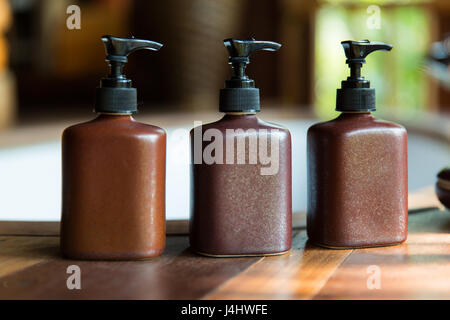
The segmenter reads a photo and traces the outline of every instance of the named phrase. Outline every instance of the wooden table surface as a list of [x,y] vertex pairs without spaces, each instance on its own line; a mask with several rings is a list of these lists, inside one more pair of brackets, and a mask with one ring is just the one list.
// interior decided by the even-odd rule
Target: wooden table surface
[[[292,250],[286,255],[271,257],[229,258],[207,258],[190,253],[187,235],[179,235],[186,230],[186,223],[168,222],[167,248],[162,256],[147,261],[113,262],[99,262],[64,260],[59,256],[59,239],[57,235],[57,223],[0,222],[0,299],[450,299],[450,212],[440,208],[421,210],[416,208],[440,206],[432,191],[432,187],[410,196],[409,235],[406,243],[392,247],[349,250],[333,250],[316,247],[308,243],[304,223],[304,215],[296,215]],[[68,290],[66,284],[68,276],[67,267],[75,264],[81,268],[81,290]],[[380,289],[367,289],[368,278],[372,276],[370,266],[380,272]]]

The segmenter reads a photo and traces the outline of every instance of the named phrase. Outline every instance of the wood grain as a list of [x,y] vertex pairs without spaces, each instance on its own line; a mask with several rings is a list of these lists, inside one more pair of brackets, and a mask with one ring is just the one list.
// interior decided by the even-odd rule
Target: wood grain
[[23,269],[43,261],[57,257],[59,252],[59,238],[53,237],[26,237],[0,236],[0,277],[4,276]]
[[273,257],[264,257],[259,262],[254,264],[243,273],[229,281],[212,293],[204,297],[207,299],[308,299],[313,297],[322,287],[331,275],[351,252],[351,250],[330,250],[317,247],[308,244],[307,240],[306,231],[300,231],[294,235],[293,244],[291,251],[285,255]]
[[[230,278],[242,272],[261,258],[212,259],[199,256],[192,253],[188,250],[188,239],[184,236],[170,236],[165,253],[160,257],[144,261],[105,262],[99,261],[84,261],[64,260],[59,258],[37,264],[8,276],[0,278],[0,299],[195,299],[201,297]],[[81,268],[82,290],[68,290],[66,284],[67,277],[69,276],[66,272],[67,267],[74,264]],[[54,251],[49,248],[48,252],[40,252],[45,255]]]
[[[188,236],[167,236],[167,248],[162,256],[145,261],[105,262],[63,260],[59,255],[59,238],[55,236],[29,236],[29,234],[42,234],[54,227],[45,224],[33,225],[20,224],[6,228],[4,223],[0,222],[0,230],[15,230],[23,236],[0,236],[0,299],[450,299],[450,212],[436,209],[412,213],[409,217],[409,234],[407,242],[398,246],[349,250],[331,250],[309,245],[304,227],[305,215],[296,215],[298,228],[294,230],[293,247],[289,253],[280,256],[241,258],[209,258],[193,254],[189,251]],[[67,290],[67,267],[73,264],[80,266],[82,274],[82,290]],[[429,187],[418,194],[411,194],[410,204],[417,208],[436,204],[436,197]],[[369,266],[377,266],[381,272],[381,288],[370,290],[367,285]],[[170,230],[180,232],[188,228],[185,222]]]
[[[355,250],[345,261],[317,295],[314,299],[450,299],[450,211],[432,210],[424,213],[420,213],[410,216],[410,223],[408,239],[406,243],[398,246]],[[370,266],[376,266],[380,272],[380,289],[368,289],[367,280],[371,283],[369,278],[372,274],[368,268]]]

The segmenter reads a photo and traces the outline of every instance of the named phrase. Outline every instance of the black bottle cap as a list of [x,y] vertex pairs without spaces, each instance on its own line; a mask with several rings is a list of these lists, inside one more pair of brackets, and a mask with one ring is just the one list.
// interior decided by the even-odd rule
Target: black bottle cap
[[341,43],[344,49],[347,60],[346,61],[350,69],[350,76],[341,83],[341,89],[337,89],[336,107],[336,111],[345,112],[371,112],[376,110],[375,105],[375,89],[370,88],[370,82],[360,75],[362,66],[365,62],[365,58],[372,52],[380,50],[386,51],[390,51],[393,46],[385,43],[377,42],[371,42],[367,39],[362,41],[342,41]]
[[131,52],[142,49],[146,49],[156,51],[162,47],[162,44],[153,41],[131,38],[120,38],[107,35],[100,38],[104,43],[106,50],[106,61],[108,61],[110,66],[110,74],[105,78],[100,81],[100,87],[96,89],[95,112],[102,113],[114,113],[129,114],[137,112],[137,94],[136,89],[131,86],[131,80],[126,78],[123,72],[123,67],[127,61],[127,57]]
[[233,69],[233,77],[225,82],[225,88],[220,90],[219,108],[220,112],[260,112],[260,104],[259,89],[255,88],[254,81],[245,74],[246,65],[250,62],[249,57],[252,53],[262,50],[271,51],[277,51],[281,46],[281,44],[269,41],[245,40],[225,39],[224,44],[228,51],[229,55],[229,64],[231,64]]

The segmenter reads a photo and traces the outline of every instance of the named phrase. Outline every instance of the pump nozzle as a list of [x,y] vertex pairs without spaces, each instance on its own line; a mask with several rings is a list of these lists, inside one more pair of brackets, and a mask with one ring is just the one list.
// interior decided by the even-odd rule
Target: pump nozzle
[[362,66],[365,62],[365,58],[371,53],[379,50],[386,51],[390,51],[393,46],[385,43],[377,42],[371,42],[368,40],[364,40],[360,41],[342,41],[341,44],[344,49],[345,54],[347,58],[346,62],[350,69],[350,77],[347,78],[347,80],[342,82],[342,88],[370,88],[370,82],[364,79],[361,75],[361,70]]
[[363,40],[361,41],[342,41],[341,44],[343,46],[347,59],[351,61],[359,59],[364,59],[372,52],[380,50],[385,51],[390,51],[393,47],[392,45],[380,42],[371,42],[368,40]]
[[125,63],[127,63],[127,56],[132,52],[143,49],[158,51],[162,46],[162,44],[153,41],[131,38],[122,38],[106,35],[101,38],[105,46],[106,52],[106,61],[108,61],[111,69],[108,78],[102,79],[102,87],[131,87],[131,80],[129,80],[122,74]]
[[277,51],[282,45],[271,41],[241,40],[231,39],[224,39],[224,44],[229,54],[229,62],[232,66],[233,72],[231,79],[225,81],[225,88],[220,91],[220,112],[256,112],[260,111],[259,94],[259,89],[255,88],[254,81],[245,74],[246,65],[250,62],[249,56],[258,51]]
[[371,42],[368,40],[363,40],[361,41],[342,41],[341,44],[344,50],[346,58],[346,62],[350,69],[350,76],[341,83],[341,89],[337,89],[337,101],[336,110],[344,112],[362,112],[375,111],[375,90],[370,88],[370,82],[360,75],[362,66],[365,62],[365,58],[371,53],[378,50],[389,51],[394,47],[392,45],[380,42]]
[[270,51],[274,51],[278,50],[281,46],[281,44],[275,42],[269,41],[245,40],[238,40],[230,38],[224,40],[224,44],[228,51],[231,59],[235,57],[248,57],[252,54],[257,51],[263,50]]
[[127,56],[134,51],[142,49],[146,49],[156,51],[158,51],[163,45],[157,42],[147,40],[131,38],[120,38],[108,35],[104,35],[101,39],[104,43],[106,50],[107,55],[106,60],[108,61],[127,62]]
[[162,47],[162,44],[152,41],[133,38],[122,38],[106,35],[101,38],[105,46],[106,52],[106,61],[108,61],[110,66],[110,74],[100,82],[100,86],[97,90],[95,112],[120,113],[131,113],[136,112],[136,99],[136,89],[131,87],[131,80],[126,78],[123,72],[123,68],[127,61],[127,56],[131,53],[138,50],[144,49],[156,51]]
[[226,81],[226,88],[254,88],[254,81],[248,78],[245,73],[246,66],[250,61],[249,59],[250,55],[258,51],[277,51],[281,46],[281,44],[270,41],[245,40],[229,39],[225,39],[224,44],[229,54],[229,62],[232,66],[233,70],[233,76],[231,80]]

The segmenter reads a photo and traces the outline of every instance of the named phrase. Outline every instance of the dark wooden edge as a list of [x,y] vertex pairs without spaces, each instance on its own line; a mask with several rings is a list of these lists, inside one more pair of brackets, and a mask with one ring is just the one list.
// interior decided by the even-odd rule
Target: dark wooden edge
[[[60,230],[60,221],[0,221],[0,236],[4,235],[10,236],[14,235],[21,236],[59,236]],[[166,224],[166,234],[175,235],[180,235],[187,234],[188,228],[188,220],[169,220]]]
[[[60,222],[58,221],[0,221],[0,236],[4,235],[13,236],[11,235],[26,236],[59,236]],[[168,220],[166,223],[166,235],[187,235],[189,232],[189,220]],[[306,212],[297,212],[293,214],[293,228],[304,228],[306,225]]]

